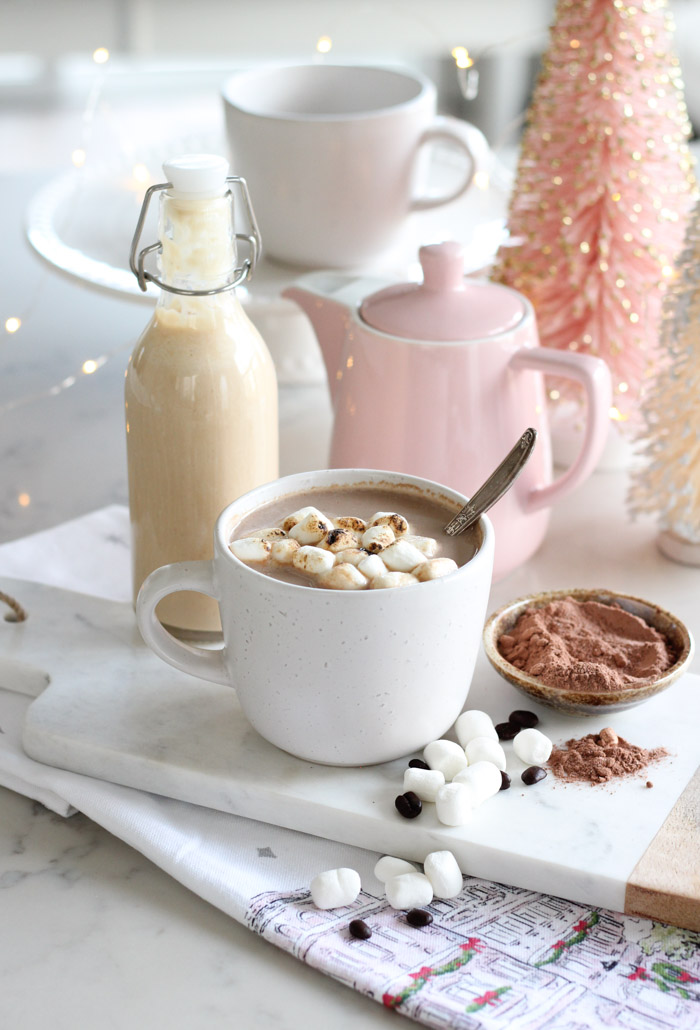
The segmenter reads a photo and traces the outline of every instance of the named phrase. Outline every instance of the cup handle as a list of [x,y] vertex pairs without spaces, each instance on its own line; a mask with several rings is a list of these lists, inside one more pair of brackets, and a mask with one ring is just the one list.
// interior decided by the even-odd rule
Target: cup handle
[[466,170],[462,181],[450,193],[413,198],[410,207],[411,211],[426,210],[446,204],[463,195],[471,185],[476,169],[483,165],[485,156],[488,152],[488,145],[484,136],[477,127],[455,118],[444,116],[437,116],[430,128],[425,131],[420,138],[418,148],[433,142],[441,142],[449,144],[467,158]]
[[147,577],[140,589],[136,604],[136,615],[139,628],[144,640],[157,656],[172,666],[193,676],[230,686],[230,681],[224,662],[224,648],[206,649],[178,640],[163,627],[156,616],[155,609],[159,601],[171,593],[182,590],[195,590],[218,600],[214,580],[214,562],[210,560],[175,563],[157,569]]
[[610,427],[609,410],[612,403],[612,388],[609,368],[603,360],[590,356],[537,347],[533,348],[523,348],[516,352],[509,363],[509,367],[515,370],[530,370],[575,380],[583,386],[587,403],[585,428],[583,442],[579,453],[567,471],[549,485],[534,488],[526,498],[525,509],[529,513],[552,505],[584,481],[593,471],[603,451]]

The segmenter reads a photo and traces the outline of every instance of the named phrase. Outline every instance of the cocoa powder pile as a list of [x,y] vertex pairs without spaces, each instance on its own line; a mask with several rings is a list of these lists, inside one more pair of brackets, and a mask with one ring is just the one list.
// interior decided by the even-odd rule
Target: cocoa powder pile
[[568,597],[561,600],[555,600],[540,608],[527,608],[512,628],[498,639],[498,649],[505,659],[524,672],[555,688],[597,692],[608,692],[645,684],[654,680],[672,665],[674,660],[665,637],[642,619],[628,612],[616,604],[605,604],[594,601],[581,601]]
[[645,749],[632,744],[617,735],[613,729],[607,727],[598,734],[590,734],[582,738],[568,740],[563,748],[554,748],[547,764],[557,778],[570,782],[587,782],[593,785],[605,783],[614,778],[633,775],[640,772],[650,764],[668,755],[665,748]]

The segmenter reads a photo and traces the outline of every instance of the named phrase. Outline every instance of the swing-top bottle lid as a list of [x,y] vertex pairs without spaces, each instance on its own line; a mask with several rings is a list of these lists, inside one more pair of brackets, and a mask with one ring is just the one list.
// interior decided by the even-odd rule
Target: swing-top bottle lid
[[221,156],[210,154],[185,154],[173,158],[163,164],[163,171],[167,180],[172,186],[172,192],[180,196],[201,197],[223,195],[227,188],[227,178],[229,171],[228,161]]

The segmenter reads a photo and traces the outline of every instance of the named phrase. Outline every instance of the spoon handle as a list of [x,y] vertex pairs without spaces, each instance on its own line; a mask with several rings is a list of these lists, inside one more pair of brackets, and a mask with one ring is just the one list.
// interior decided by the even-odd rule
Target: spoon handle
[[458,535],[474,524],[477,520],[505,494],[524,467],[532,452],[537,438],[537,431],[533,428],[528,428],[505,458],[460,511],[445,527],[445,533],[450,536]]

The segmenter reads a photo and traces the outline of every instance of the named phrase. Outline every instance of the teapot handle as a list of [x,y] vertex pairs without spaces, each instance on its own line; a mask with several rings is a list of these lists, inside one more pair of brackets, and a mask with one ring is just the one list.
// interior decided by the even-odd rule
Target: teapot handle
[[545,486],[534,488],[525,500],[525,509],[530,513],[552,505],[579,485],[591,474],[600,458],[607,440],[610,425],[609,412],[612,402],[612,388],[609,368],[603,360],[591,356],[538,347],[534,348],[523,348],[516,352],[508,365],[515,370],[529,370],[575,380],[583,386],[586,399],[586,420],[583,441],[579,454],[569,468],[553,482]]

